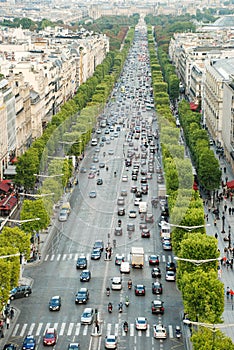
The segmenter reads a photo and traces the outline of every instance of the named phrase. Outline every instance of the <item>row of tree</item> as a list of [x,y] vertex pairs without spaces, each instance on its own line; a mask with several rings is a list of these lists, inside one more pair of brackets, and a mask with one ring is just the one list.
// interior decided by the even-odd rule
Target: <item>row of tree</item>
[[38,218],[41,220],[35,220],[21,224],[21,230],[17,227],[11,228],[6,226],[2,231],[0,237],[0,256],[4,257],[0,261],[1,276],[0,281],[0,310],[7,301],[9,297],[9,291],[18,284],[20,265],[20,261],[19,256],[6,257],[4,256],[19,254],[27,260],[30,258],[30,246],[40,231],[48,227],[52,212],[53,204],[59,200],[72,173],[72,164],[70,160],[66,158],[60,159],[56,156],[62,144],[69,149],[64,149],[67,155],[72,154],[78,156],[84,152],[85,147],[89,141],[94,127],[97,121],[98,115],[102,112],[104,105],[109,97],[111,91],[121,72],[128,52],[134,36],[134,28],[130,28],[124,42],[123,49],[119,52],[110,52],[102,64],[97,67],[93,77],[89,79],[81,86],[73,99],[65,103],[60,112],[53,117],[42,136],[34,142],[29,150],[19,158],[16,168],[17,172],[15,181],[19,186],[23,186],[28,192],[34,187],[36,179],[35,174],[46,174],[50,176],[43,181],[39,193],[50,195],[40,199],[23,201],[20,217],[21,220],[25,220]]
[[[156,53],[156,48],[151,28],[148,28],[148,38],[154,93],[154,99],[160,131],[160,140],[161,144],[170,215],[170,223],[175,225],[172,234],[172,242],[174,254],[182,259],[199,260],[216,259],[220,256],[217,247],[217,240],[213,237],[207,236],[205,232],[204,212],[203,203],[198,192],[193,191],[193,176],[191,163],[188,159],[184,159],[184,146],[180,145],[180,133],[170,109],[169,86],[163,79],[168,75],[161,73],[159,58]],[[211,324],[220,323],[222,320],[222,314],[224,310],[224,287],[217,276],[218,268],[218,264],[217,260],[202,264],[198,266],[190,262],[179,260],[177,268],[177,284],[182,294],[184,309],[184,313],[188,316],[191,321],[197,321]],[[204,349],[209,350],[234,349],[231,339],[227,337],[220,331],[216,330],[216,334],[213,338],[210,329],[199,329],[192,334],[193,350],[199,350]],[[183,227],[203,226],[188,233]]]

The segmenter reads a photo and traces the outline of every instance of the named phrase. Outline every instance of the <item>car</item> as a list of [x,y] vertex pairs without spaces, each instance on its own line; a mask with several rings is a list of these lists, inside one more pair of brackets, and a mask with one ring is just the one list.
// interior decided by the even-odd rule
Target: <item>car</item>
[[121,290],[122,288],[122,278],[120,277],[114,277],[112,278],[111,289],[114,290]]
[[154,254],[150,255],[148,259],[149,263],[149,265],[158,266],[159,264],[159,256],[157,255],[152,255]]
[[59,296],[55,296],[51,297],[51,298],[49,302],[49,310],[52,311],[59,311],[61,307],[61,297]]
[[159,174],[158,174],[157,178],[157,182],[160,184],[162,184],[164,181],[163,175]]
[[123,233],[122,227],[119,227],[119,226],[115,228],[114,232],[115,236],[121,236]]
[[127,231],[132,232],[136,231],[135,230],[135,225],[132,223],[128,223],[127,226]]
[[125,209],[123,208],[118,208],[118,216],[124,216],[125,214]]
[[151,304],[151,308],[152,314],[159,314],[163,315],[164,313],[164,308],[163,304],[165,304],[160,300],[153,300]]
[[135,287],[135,295],[138,296],[145,296],[145,286],[141,284],[137,284]]
[[154,222],[154,218],[152,213],[148,212],[147,214],[146,212],[145,219],[146,223],[153,223]]
[[59,213],[58,219],[60,222],[64,222],[67,221],[68,217],[68,213],[67,210],[63,209],[61,209]]
[[96,191],[90,191],[89,196],[91,198],[96,198],[97,194]]
[[135,206],[139,206],[139,204],[142,200],[142,198],[135,198],[134,200],[134,204]]
[[148,322],[146,317],[137,317],[135,321],[135,326],[136,330],[147,330],[148,326]]
[[12,343],[7,343],[9,344],[5,344],[3,348],[3,350],[17,350],[17,345],[16,345]]
[[137,176],[138,175],[134,174],[133,173],[132,178],[133,181],[137,181]]
[[24,297],[28,297],[32,292],[32,290],[30,286],[28,285],[21,285],[19,286],[18,286],[14,288],[10,291],[10,298],[11,300],[20,298]]
[[121,196],[123,197],[127,196],[127,190],[122,189],[121,192]]
[[176,272],[176,264],[173,262],[167,262],[166,267],[166,271],[172,271]]
[[78,257],[76,264],[76,269],[86,269],[87,267],[87,258],[85,256],[82,256]]
[[86,173],[87,171],[88,170],[84,167],[81,167],[80,169],[80,173]]
[[136,193],[137,191],[137,186],[133,185],[132,187],[131,185],[131,189],[130,192],[132,193]]
[[99,162],[99,168],[105,168],[105,163],[101,162],[100,164]]
[[97,185],[102,185],[103,183],[103,182],[102,178],[98,178],[97,181]]
[[113,136],[116,138],[120,137],[119,136],[119,133],[118,132],[114,132]]
[[172,249],[172,245],[170,240],[163,240],[162,245],[163,249],[166,250],[171,251]]
[[141,187],[141,192],[143,195],[147,195],[148,193],[148,186],[146,183],[144,186],[144,183]]
[[80,288],[76,295],[75,302],[77,304],[86,304],[88,302],[89,298],[89,292],[87,288]]
[[91,259],[94,260],[99,260],[101,257],[101,250],[98,248],[93,248],[91,255]]
[[152,278],[161,278],[161,271],[159,267],[154,267],[153,269],[152,267],[151,274]]
[[111,149],[109,150],[108,151],[109,156],[110,155],[114,155],[114,151],[115,150]]
[[110,334],[106,336],[105,339],[105,349],[117,349],[117,336],[115,335]]
[[117,200],[117,205],[124,205],[125,203],[125,201],[124,197],[119,197]]
[[90,172],[88,175],[89,180],[90,179],[93,179],[95,177],[95,173],[94,172]]
[[141,177],[140,182],[142,184],[146,184],[148,180],[147,181],[147,177],[143,176],[145,177]]
[[122,178],[122,182],[128,182],[128,176],[127,175],[123,175]]
[[94,311],[93,308],[85,308],[85,309],[81,316],[81,324],[92,324],[94,315]]
[[130,263],[128,262],[122,262],[120,266],[120,272],[123,273],[130,273]]
[[67,350],[80,350],[80,344],[78,343],[70,343],[68,346]]
[[136,210],[130,210],[129,213],[129,218],[136,218],[137,216],[137,214]]
[[153,325],[154,334],[154,338],[159,339],[166,339],[167,337],[167,333],[166,329],[163,325],[159,324],[157,325]]
[[159,281],[156,281],[152,283],[152,293],[155,294],[162,294],[163,290],[162,285]]
[[146,229],[142,229],[141,233],[141,237],[144,238],[150,238],[150,231],[147,227]]
[[99,162],[99,158],[95,156],[94,156],[92,161],[95,163],[98,163]]
[[52,346],[56,344],[57,342],[58,337],[57,332],[55,328],[48,328],[45,333],[43,337],[43,345]]
[[125,259],[124,255],[120,255],[116,254],[115,259],[115,265],[120,266],[123,261],[124,263]]
[[80,281],[82,282],[86,282],[90,281],[91,277],[91,273],[90,270],[86,269],[87,270],[83,270],[80,275]]
[[109,129],[105,129],[104,133],[107,134],[109,134]]
[[175,281],[176,279],[176,275],[175,271],[166,271],[166,273],[165,277],[166,281]]
[[96,240],[93,246],[94,249],[98,249],[97,248],[102,251],[104,250],[104,244],[103,240]]
[[32,335],[28,335],[24,338],[22,346],[22,350],[35,350],[36,346],[36,338]]

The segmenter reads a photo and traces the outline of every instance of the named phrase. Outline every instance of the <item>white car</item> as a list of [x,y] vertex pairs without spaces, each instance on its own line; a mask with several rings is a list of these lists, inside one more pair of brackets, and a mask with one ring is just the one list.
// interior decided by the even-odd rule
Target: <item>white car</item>
[[165,277],[166,281],[175,281],[176,279],[176,273],[173,271],[166,271],[166,273]]
[[85,309],[81,316],[81,324],[92,324],[94,315],[94,310],[91,308],[85,308]]
[[64,209],[62,209],[59,214],[59,217],[58,218],[60,222],[64,222],[67,221],[68,217],[68,211]]
[[123,175],[122,178],[122,182],[128,182],[128,176],[127,175]]
[[146,317],[137,317],[135,321],[135,326],[136,330],[147,330],[148,326],[148,322]]
[[154,325],[153,327],[154,331],[154,338],[159,339],[166,339],[167,337],[167,333],[166,329],[163,325],[159,324],[158,325]]
[[122,281],[121,277],[113,277],[111,287],[112,290],[121,290],[122,288]]
[[117,339],[116,335],[111,335],[111,334],[105,337],[105,349],[116,349],[117,347]]
[[129,218],[136,218],[137,216],[137,214],[135,210],[130,210],[129,213]]
[[130,273],[130,263],[128,262],[122,262],[120,266],[120,272],[123,273]]

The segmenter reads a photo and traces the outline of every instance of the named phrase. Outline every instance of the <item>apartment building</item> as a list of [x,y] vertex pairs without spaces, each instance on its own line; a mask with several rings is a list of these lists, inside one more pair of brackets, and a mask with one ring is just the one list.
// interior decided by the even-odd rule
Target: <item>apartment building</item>
[[64,103],[74,96],[79,86],[92,76],[97,65],[101,63],[109,50],[109,41],[106,36],[87,32],[76,34],[62,31],[56,28],[40,35],[19,29],[9,30],[5,33],[1,33],[2,41],[0,45],[0,73],[4,79],[0,80],[0,108],[6,115],[0,122],[6,121],[6,126],[1,128],[1,131],[7,129],[7,137],[0,145],[0,178],[4,177],[4,172],[9,173],[9,167],[13,159],[25,152],[34,140],[41,136],[46,125],[59,110]]

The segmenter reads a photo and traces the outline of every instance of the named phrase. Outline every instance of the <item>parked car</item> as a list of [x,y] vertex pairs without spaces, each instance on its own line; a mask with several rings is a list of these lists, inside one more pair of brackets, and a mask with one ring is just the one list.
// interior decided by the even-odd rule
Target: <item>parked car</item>
[[32,292],[32,290],[30,286],[26,285],[20,285],[22,286],[18,286],[14,288],[10,291],[10,298],[11,300],[20,298],[24,297],[28,297]]
[[118,208],[118,216],[124,216],[125,214],[125,209],[123,208]]

